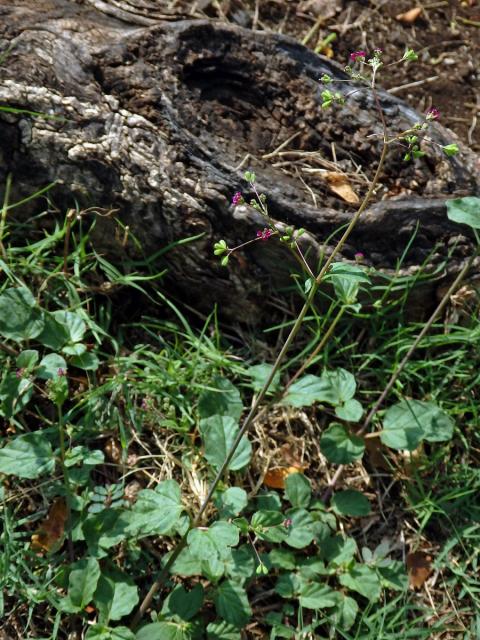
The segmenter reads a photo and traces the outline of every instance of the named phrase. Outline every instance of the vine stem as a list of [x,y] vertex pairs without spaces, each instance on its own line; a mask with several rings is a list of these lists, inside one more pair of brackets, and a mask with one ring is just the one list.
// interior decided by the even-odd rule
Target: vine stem
[[349,224],[315,279],[299,314],[277,357],[270,373],[263,387],[256,398],[237,435],[225,459],[217,473],[200,508],[188,530],[182,537],[172,552],[164,567],[159,573],[138,609],[132,621],[131,628],[136,628],[147,610],[154,596],[163,585],[168,577],[170,569],[187,543],[188,533],[199,525],[217,487],[225,473],[240,443],[256,416],[257,411],[267,392],[287,352],[298,332],[302,324],[306,314],[315,297],[318,288],[335,258],[341,250],[353,230],[361,215],[365,210],[378,184],[385,160],[388,146],[384,139],[380,157],[374,177],[364,198]]
[[[360,429],[356,434],[358,436],[365,434],[373,419],[385,400],[400,375],[421,341],[428,332],[433,324],[463,280],[472,266],[474,261],[480,253],[480,243],[478,243],[475,251],[459,273],[439,303],[403,358],[398,367],[392,374],[387,384],[376,402],[366,417]],[[344,472],[346,465],[340,465],[337,469],[322,497],[323,502],[328,502],[335,487]]]

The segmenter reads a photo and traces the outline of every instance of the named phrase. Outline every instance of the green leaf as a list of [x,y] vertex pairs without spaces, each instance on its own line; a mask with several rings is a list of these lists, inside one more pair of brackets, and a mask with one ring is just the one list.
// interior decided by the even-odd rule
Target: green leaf
[[112,629],[107,627],[102,624],[96,624],[89,627],[84,640],[135,640],[135,634],[126,627],[123,626]]
[[300,378],[289,387],[288,392],[279,404],[290,406],[301,407],[310,406],[316,402],[324,401],[325,397],[330,398],[331,386],[328,380],[311,374],[308,374]]
[[136,634],[136,640],[192,640],[192,637],[188,630],[184,628],[184,623],[178,624],[178,623],[167,621],[169,622],[157,622],[149,624],[141,628]]
[[55,467],[55,462],[51,445],[45,435],[40,431],[29,434],[18,436],[0,450],[0,473],[16,475],[21,478],[34,479],[45,474],[52,474]]
[[338,299],[342,304],[347,305],[353,304],[356,302],[361,283],[371,284],[363,268],[357,265],[342,262],[332,263],[328,274],[328,278],[333,284],[336,295]]
[[356,382],[354,376],[349,372],[342,368],[339,368],[334,370],[324,372],[322,377],[329,382],[331,390],[330,395],[330,399],[326,398],[324,401],[337,406],[341,405],[352,399],[356,390]]
[[63,347],[62,350],[63,353],[70,356],[81,356],[86,352],[87,348],[85,344],[81,343],[75,343],[73,344],[68,344]]
[[320,549],[321,553],[326,560],[336,566],[347,565],[352,561],[357,551],[357,546],[355,540],[349,537],[344,537],[339,534],[326,539]]
[[202,393],[199,399],[198,410],[200,418],[208,418],[214,416],[228,416],[238,421],[243,411],[243,405],[239,391],[229,380],[218,376],[214,380],[210,388]]
[[[255,392],[261,391],[265,383],[270,375],[274,365],[266,364],[258,364],[248,367],[247,373],[251,378],[251,383]],[[277,370],[269,387],[269,394],[278,390],[280,379],[280,372]]]
[[39,358],[39,354],[37,350],[24,350],[17,356],[16,363],[17,368],[26,370],[30,371],[34,368],[37,363]]
[[12,417],[24,408],[29,402],[33,394],[34,389],[33,382],[27,377],[19,377],[13,372],[9,372],[2,381],[0,385],[0,414],[8,419]]
[[359,491],[349,489],[341,492],[337,492],[332,499],[332,503],[336,512],[342,515],[358,517],[369,515],[371,508],[370,503],[366,497]]
[[337,594],[333,589],[326,585],[313,582],[305,584],[301,589],[299,601],[302,606],[306,608],[315,610],[325,608],[334,607],[338,602]]
[[278,547],[271,550],[269,554],[269,558],[270,562],[274,568],[277,568],[291,571],[295,569],[297,565],[296,557],[294,553],[280,547]]
[[6,289],[0,296],[0,334],[9,339],[20,342],[34,338],[42,332],[44,325],[43,311],[38,307],[35,299],[31,292],[25,287]]
[[379,577],[374,569],[365,565],[355,565],[347,573],[340,575],[339,580],[342,585],[350,589],[359,593],[368,599],[373,602],[379,599],[381,591],[381,585]]
[[356,600],[340,592],[336,592],[339,597],[339,601],[337,604],[333,613],[333,618],[332,622],[340,627],[343,631],[348,631],[353,625],[357,616],[359,608]]
[[287,476],[285,483],[285,492],[287,498],[293,507],[297,508],[304,507],[308,507],[311,497],[311,488],[309,480],[301,473],[294,473]]
[[52,313],[54,319],[65,327],[68,337],[68,341],[74,343],[82,340],[86,331],[86,325],[82,318],[76,313],[64,310],[59,310]]
[[[229,416],[215,415],[200,421],[200,430],[205,446],[205,457],[212,466],[218,470],[221,466],[226,458],[230,450],[239,430],[238,424],[235,419]],[[231,461],[228,468],[231,470],[238,470],[247,466],[250,460],[252,448],[250,443],[246,436],[243,436]]]
[[288,528],[288,535],[285,541],[288,546],[298,549],[307,547],[312,542],[314,535],[314,521],[310,513],[304,509],[293,509],[286,512],[287,518],[291,520],[291,524]]
[[67,369],[67,365],[65,359],[61,356],[57,354],[53,353],[47,355],[43,357],[39,364],[38,372],[37,373],[38,377],[45,380],[58,378],[59,374],[59,370],[66,371]]
[[250,545],[243,545],[239,547],[231,549],[230,557],[224,562],[225,566],[225,574],[236,582],[242,584],[254,575],[256,566],[256,558],[254,557],[254,553]]
[[291,385],[285,397],[280,404],[298,407],[309,406],[317,402],[324,402],[336,406],[341,406],[353,398],[356,390],[356,384],[354,376],[346,370],[341,368],[324,372],[321,377],[316,376],[309,374],[302,377]]
[[139,492],[136,503],[130,513],[130,518],[129,523],[126,529],[126,533],[130,535],[137,535],[143,537],[156,534],[167,534],[173,531],[183,510],[181,499],[180,488],[177,482],[173,480],[165,480],[160,482],[154,490],[149,489],[145,489]]
[[237,627],[226,622],[222,621],[223,622],[214,622],[210,623],[207,627],[207,640],[241,640],[241,634]]
[[67,327],[56,319],[54,313],[44,312],[44,326],[42,332],[37,336],[37,340],[42,344],[55,351],[59,350],[69,341],[69,335]]
[[138,589],[131,578],[120,570],[116,568],[111,568],[104,571],[100,577],[97,586],[94,597],[94,601],[100,612],[103,616],[103,622],[107,622],[110,620],[118,620],[132,611],[139,601]]
[[166,599],[162,608],[163,615],[178,615],[183,621],[188,621],[196,615],[202,606],[204,598],[204,590],[202,584],[197,584],[189,592],[180,585],[176,586]]
[[100,364],[100,362],[96,354],[88,351],[80,355],[76,355],[71,358],[71,362],[73,366],[77,367],[84,370],[97,370]]
[[274,590],[277,593],[282,597],[288,599],[296,597],[299,593],[302,587],[302,582],[298,574],[293,572],[291,573],[281,573],[275,585]]
[[336,416],[341,419],[350,422],[358,422],[361,418],[363,414],[363,408],[359,401],[353,398],[348,400],[342,405],[336,407],[335,412]]
[[268,511],[264,510],[256,512],[252,517],[251,522],[252,529],[258,539],[274,542],[282,542],[288,537],[288,531],[284,524],[285,517],[281,512],[275,511]]
[[84,558],[71,565],[72,569],[69,576],[68,598],[72,605],[79,610],[83,609],[92,601],[100,575],[100,568],[98,562],[95,558]]
[[384,587],[401,591],[407,591],[409,582],[404,563],[397,560],[391,560],[387,566],[377,566],[377,570],[380,575],[382,584]]
[[321,450],[329,462],[336,464],[348,464],[362,457],[364,452],[365,447],[363,439],[352,434],[347,428],[340,424],[336,423],[332,423],[330,427],[322,435],[320,441]]
[[425,402],[414,400],[403,400],[388,409],[384,417],[383,430],[380,435],[381,442],[392,449],[406,449],[411,451],[417,448],[421,441],[425,439],[431,442],[447,441],[452,437],[454,424],[451,418],[445,413],[433,402]]
[[475,229],[480,229],[480,198],[473,196],[466,197],[449,200],[446,201],[447,215],[450,220],[461,224],[465,224]]
[[249,619],[252,613],[245,590],[233,581],[229,580],[224,580],[217,588],[214,594],[214,602],[218,615],[227,622],[241,628],[245,626]]
[[239,532],[237,527],[233,524],[222,521],[218,521],[208,528],[198,528],[192,529],[187,535],[188,547],[191,557],[196,559],[200,564],[201,572],[211,579],[217,579],[223,575],[225,570],[225,562],[229,560],[231,556],[231,547],[236,546],[239,541]]
[[455,143],[451,143],[451,144],[443,146],[442,145],[442,149],[446,156],[450,157],[455,155],[459,152],[459,148],[457,144]]
[[219,515],[220,518],[231,518],[239,515],[246,507],[248,503],[248,499],[246,491],[239,487],[230,487],[217,496],[215,503],[220,512]]

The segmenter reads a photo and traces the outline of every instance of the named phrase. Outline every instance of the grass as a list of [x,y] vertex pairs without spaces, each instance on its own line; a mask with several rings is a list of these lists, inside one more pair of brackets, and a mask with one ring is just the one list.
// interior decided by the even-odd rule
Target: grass
[[[262,342],[272,354],[279,335],[292,320],[282,317],[262,334],[230,339],[235,328],[223,327],[216,310],[201,323],[162,292],[162,266],[154,261],[130,260],[125,252],[114,262],[97,252],[90,239],[96,213],[80,214],[70,230],[66,218],[43,230],[44,213],[27,223],[37,234],[25,240],[24,225],[7,221],[3,238],[1,293],[27,284],[45,314],[66,309],[86,328],[80,339],[54,349],[37,338],[17,340],[4,336],[0,358],[3,373],[0,390],[3,442],[8,447],[21,436],[40,433],[54,456],[48,472],[27,477],[4,470],[2,495],[1,574],[4,637],[58,640],[69,637],[106,639],[142,637],[126,634],[139,598],[143,597],[186,523],[199,507],[214,472],[215,447],[209,451],[207,405],[225,400],[230,415],[249,406],[255,393],[251,367],[265,362],[250,347]],[[200,577],[183,569],[170,578],[162,597],[181,585],[188,590],[200,585],[206,594],[198,613],[168,607],[157,598],[147,622],[159,626],[149,632],[157,637],[194,638],[272,637],[369,639],[478,638],[480,628],[478,567],[480,543],[478,400],[478,297],[473,294],[449,309],[453,322],[438,321],[404,371],[375,425],[379,429],[387,407],[404,397],[435,401],[455,422],[453,436],[448,442],[426,442],[408,454],[384,447],[375,436],[369,454],[349,465],[338,489],[359,489],[370,500],[371,514],[354,519],[317,502],[335,466],[328,463],[317,443],[335,414],[327,402],[304,407],[283,406],[272,400],[250,436],[254,448],[247,467],[227,474],[205,519],[205,528],[219,521],[230,525],[238,510],[218,521],[220,512],[228,513],[224,496],[234,501],[244,497],[226,489],[243,489],[249,505],[241,512],[248,522],[262,499],[272,514],[286,501],[284,492],[266,488],[261,479],[269,466],[304,462],[308,486],[296,484],[295,492],[311,491],[313,498],[302,517],[311,519],[317,541],[292,548],[255,532],[242,535],[238,550],[225,552],[227,579],[221,582],[210,564]],[[366,295],[362,309],[342,317],[331,339],[307,373],[341,367],[356,374],[358,397],[365,408],[373,404],[421,327],[421,322],[406,321],[411,289],[422,273],[412,279],[396,278],[378,282]],[[298,596],[279,598],[276,581],[283,575],[292,576],[311,554],[323,553],[321,541],[336,533],[357,547],[350,561],[336,565],[325,555],[323,568],[313,583],[335,586],[338,575],[363,566],[358,548],[390,543],[389,557],[402,576],[408,552],[420,551],[431,556],[431,572],[420,587],[382,588],[379,598],[369,598],[351,586],[343,588],[359,609],[351,625],[328,608],[301,606]],[[156,520],[144,520],[149,535],[126,533],[117,522],[155,488],[175,480],[181,491],[181,508],[175,520],[162,534]],[[20,352],[54,352],[68,362],[67,399],[59,400],[63,376],[37,377],[11,392]],[[310,313],[298,342],[281,371],[285,382],[315,345],[336,309],[324,314],[322,303]],[[229,581],[242,586],[254,611],[235,627],[222,614],[218,591]],[[103,588],[78,596],[76,578],[88,558],[102,569]],[[67,451],[65,460],[72,497],[66,496],[58,456],[58,426],[54,403],[63,407]],[[70,502],[71,520],[58,518],[53,529],[48,523],[56,498]],[[130,296],[143,301],[145,310],[131,322],[119,303]],[[98,366],[80,366],[81,344],[98,359]],[[288,494],[294,519],[309,501]],[[290,554],[283,564],[272,566],[271,551],[277,547]],[[41,549],[32,545],[32,536],[41,532],[47,536]],[[116,599],[105,605],[108,588],[118,589]],[[67,530],[72,539],[74,558],[68,557]],[[254,573],[259,558],[268,574]],[[38,373],[38,363],[28,373],[32,377]]]

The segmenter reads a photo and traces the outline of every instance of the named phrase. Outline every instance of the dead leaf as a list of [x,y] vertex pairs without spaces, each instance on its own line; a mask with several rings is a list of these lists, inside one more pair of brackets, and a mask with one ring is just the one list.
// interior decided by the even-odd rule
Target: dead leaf
[[67,519],[67,507],[63,498],[57,498],[53,503],[46,518],[41,524],[37,532],[31,536],[31,547],[34,551],[45,552],[49,552],[56,548],[63,540],[65,526]]
[[325,172],[325,176],[331,190],[332,191],[346,202],[350,204],[359,204],[359,199],[358,197],[351,187],[347,177],[343,174],[335,172]]
[[379,438],[375,438],[365,438],[364,440],[366,451],[367,449],[369,463],[375,468],[390,471],[392,466],[388,461],[387,454],[391,451],[383,445]]
[[425,552],[419,551],[408,553],[406,560],[406,565],[408,570],[409,582],[410,586],[414,588],[421,588],[430,575],[432,571],[431,567],[432,557]]
[[122,450],[121,445],[119,441],[113,437],[110,437],[106,442],[104,447],[104,451],[106,456],[108,460],[117,464],[121,463],[122,454]]
[[410,24],[414,23],[420,15],[422,11],[422,7],[415,7],[404,13],[396,15],[396,19],[401,22],[405,23]]
[[297,473],[301,473],[303,470],[303,468],[295,466],[288,467],[281,467],[270,469],[265,475],[263,482],[267,487],[277,489],[285,489],[285,481],[288,476]]

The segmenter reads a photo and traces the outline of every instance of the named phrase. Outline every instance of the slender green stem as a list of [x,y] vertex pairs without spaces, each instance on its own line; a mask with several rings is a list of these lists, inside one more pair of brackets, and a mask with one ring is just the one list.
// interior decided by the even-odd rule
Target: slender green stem
[[58,421],[59,431],[60,457],[60,463],[64,485],[67,511],[67,538],[68,550],[70,562],[74,562],[74,552],[71,531],[71,513],[72,497],[69,479],[68,470],[65,464],[66,449],[65,444],[65,430],[62,407],[61,404],[57,404]]
[[10,173],[7,177],[4,197],[0,220],[0,250],[4,258],[6,258],[6,251],[3,243],[5,231],[7,214],[9,206],[10,193],[11,189],[12,181],[12,174]]
[[321,352],[333,333],[338,323],[346,311],[346,307],[342,306],[327,330],[321,340],[307,359],[291,378],[289,380],[282,393],[282,399],[287,393],[289,388],[310,365],[316,356]]

